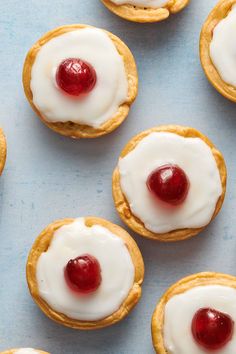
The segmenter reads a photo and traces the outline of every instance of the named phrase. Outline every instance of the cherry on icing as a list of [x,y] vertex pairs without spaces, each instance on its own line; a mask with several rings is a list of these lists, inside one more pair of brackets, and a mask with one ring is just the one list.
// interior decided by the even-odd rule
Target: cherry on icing
[[83,294],[88,294],[96,291],[100,285],[102,280],[100,264],[96,258],[88,254],[85,254],[69,261],[66,266],[64,272],[66,282],[70,289],[78,293]]
[[210,350],[217,350],[222,348],[232,339],[234,327],[234,322],[229,315],[225,314],[213,309],[209,308],[203,308],[198,310],[194,316],[192,322],[192,333],[195,340],[199,345],[205,349]]
[[56,73],[56,81],[59,88],[67,94],[73,96],[78,96],[89,93],[94,87],[96,83],[97,79],[96,73],[94,68],[88,63],[78,58],[68,58],[63,61],[59,66]]
[[185,173],[179,166],[172,164],[167,164],[162,166],[161,166],[152,172],[149,176],[146,183],[149,190],[155,197],[166,203],[173,205],[178,205],[184,202],[187,196],[189,188],[189,181]]

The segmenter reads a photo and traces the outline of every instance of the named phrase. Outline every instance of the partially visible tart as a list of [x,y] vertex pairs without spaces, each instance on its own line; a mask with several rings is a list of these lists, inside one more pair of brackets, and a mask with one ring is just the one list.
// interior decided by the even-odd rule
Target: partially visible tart
[[0,176],[4,168],[6,159],[7,148],[6,144],[6,140],[3,132],[1,128],[0,129]]
[[77,219],[66,219],[58,221],[48,226],[40,235],[35,242],[29,254],[27,265],[27,278],[29,289],[34,300],[44,313],[51,319],[61,324],[72,328],[88,330],[105,327],[116,323],[124,318],[138,302],[141,295],[141,286],[144,275],[144,266],[141,254],[135,242],[127,232],[118,226],[100,218],[88,217]]
[[152,322],[152,332],[153,344],[157,354],[202,354],[216,352],[219,354],[231,354],[236,352],[236,309],[235,305],[236,301],[236,277],[229,275],[210,272],[205,272],[189,276],[179,281],[167,290],[158,303],[153,315]]
[[190,0],[101,0],[106,7],[115,14],[125,19],[130,21],[143,23],[148,22],[158,22],[167,19],[171,15],[179,12],[188,5]]
[[203,68],[208,79],[218,92],[230,100],[236,102],[236,53],[236,47],[234,39],[236,35],[236,29],[235,25],[236,17],[236,0],[220,0],[211,12],[203,26],[200,38],[200,57]]
[[118,164],[113,174],[113,196],[116,208],[122,220],[133,230],[142,236],[152,239],[166,242],[183,240],[196,235],[206,227],[216,216],[220,210],[224,199],[226,188],[226,168],[223,156],[216,148],[211,141],[196,129],[173,125],[152,128],[137,135],[128,143],[121,153]]
[[22,348],[18,349],[13,349],[2,352],[0,354],[50,354],[44,351],[34,349],[30,348]]
[[127,116],[131,105],[136,97],[138,88],[138,79],[136,66],[134,58],[128,47],[118,37],[107,31],[90,26],[77,24],[59,27],[47,33],[33,45],[26,56],[23,72],[23,83],[26,96],[34,111],[47,126],[58,133],[75,138],[94,138],[111,132],[119,126]]

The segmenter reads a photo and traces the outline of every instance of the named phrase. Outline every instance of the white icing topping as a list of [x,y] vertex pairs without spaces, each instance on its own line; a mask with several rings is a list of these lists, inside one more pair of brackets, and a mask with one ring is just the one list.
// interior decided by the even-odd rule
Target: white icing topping
[[233,6],[227,17],[222,20],[218,23],[214,29],[213,33],[213,37],[210,46],[210,56],[218,72],[223,80],[227,83],[236,87],[236,45],[235,41],[236,31],[236,6]]
[[156,8],[160,8],[166,5],[169,1],[170,0],[110,0],[114,3],[118,5],[128,4],[143,7]]
[[[103,30],[92,28],[86,28],[68,32],[52,39],[42,46],[37,55],[31,71],[31,88],[33,95],[33,101],[35,105],[43,115],[47,121],[54,122],[66,122],[71,121],[76,123],[85,124],[97,128],[105,122],[113,117],[118,111],[120,105],[126,101],[128,93],[128,83],[123,60],[119,54],[113,42]],[[56,87],[55,76],[58,67],[63,60],[68,58],[79,58],[91,64],[95,69],[97,76],[97,82],[93,90],[85,97],[76,99],[64,94]]]
[[[192,336],[191,327],[192,320],[196,312],[201,308],[211,308],[229,315],[236,324],[236,290],[230,287],[215,285],[208,286],[201,286],[193,288],[179,295],[173,296],[165,306],[164,329],[164,339],[165,347],[170,354],[205,354],[210,352],[205,350],[204,350],[196,344]],[[234,330],[234,334],[232,340],[223,348],[217,351],[217,354],[231,354],[236,353],[236,334]]]
[[39,354],[39,352],[31,348],[22,348],[16,351],[15,350],[15,354]]
[[[202,139],[196,138],[185,138],[173,133],[155,132],[142,139],[136,147],[132,151],[119,161],[120,182],[122,190],[128,201],[133,214],[137,216],[144,223],[146,228],[156,233],[162,233],[184,228],[198,228],[207,225],[210,221],[215,210],[216,204],[222,193],[222,187],[218,168],[215,160],[210,148]],[[189,192],[185,201],[182,205],[171,209],[163,208],[163,205],[152,198],[146,185],[146,181],[151,172],[159,167],[168,163],[175,164],[184,170],[189,180],[190,184]]]
[[[77,219],[72,223],[62,227],[55,232],[48,250],[40,255],[37,265],[37,279],[40,296],[55,310],[66,315],[71,318],[81,320],[99,320],[108,316],[117,311],[128,295],[133,285],[135,270],[130,254],[123,240],[105,228],[99,225],[94,225],[90,227],[85,226],[84,219]],[[90,254],[98,259],[100,264],[102,275],[102,283],[96,292],[92,295],[79,297],[72,292],[68,287],[64,278],[64,269],[69,260],[77,257],[83,254]]]

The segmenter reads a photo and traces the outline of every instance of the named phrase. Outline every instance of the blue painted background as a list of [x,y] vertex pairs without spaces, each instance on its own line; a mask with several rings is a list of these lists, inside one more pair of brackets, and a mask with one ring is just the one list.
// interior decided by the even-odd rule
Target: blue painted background
[[[163,23],[142,25],[126,22],[108,12],[98,0],[0,0],[0,125],[4,128],[8,142],[8,157],[5,171],[0,180],[0,350],[15,347],[28,346],[42,348],[54,354],[153,354],[150,330],[151,316],[157,300],[168,286],[181,277],[198,271],[211,270],[236,274],[235,203],[236,194],[235,183],[235,157],[236,145],[235,132],[236,126],[235,105],[221,97],[208,83],[200,66],[198,54],[198,44],[200,29],[210,9],[216,4],[216,0],[194,0],[186,10]],[[64,328],[48,320],[32,301],[27,289],[25,278],[26,257],[34,239],[47,224],[58,218],[92,215],[100,216],[122,225],[114,209],[111,194],[111,174],[123,145],[135,134],[146,128],[165,123],[178,123],[194,126],[209,136],[225,155],[229,174],[227,197],[221,213],[208,229],[195,239],[177,244],[162,244],[144,240],[134,235],[142,251],[146,266],[146,275],[141,302],[128,318],[121,323],[110,328],[88,333]],[[140,81],[139,95],[126,122],[115,132],[108,136],[92,141],[75,141],[57,135],[41,124],[29,106],[24,96],[21,81],[22,66],[26,52],[41,35],[54,27],[71,23],[85,23],[106,28],[121,37],[129,46],[137,59]]]

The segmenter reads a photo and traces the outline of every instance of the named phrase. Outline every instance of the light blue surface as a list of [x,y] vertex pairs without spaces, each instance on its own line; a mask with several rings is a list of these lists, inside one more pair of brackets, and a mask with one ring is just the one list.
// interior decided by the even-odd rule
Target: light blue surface
[[[235,153],[236,149],[235,128],[235,105],[221,97],[208,83],[201,68],[198,55],[198,44],[200,29],[210,9],[216,4],[216,0],[193,0],[187,10],[160,24],[142,25],[126,22],[108,12],[98,0],[0,0],[0,33],[1,43],[0,66],[0,124],[4,128],[8,142],[8,157],[5,171],[0,181],[0,349],[28,346],[45,349],[53,354],[153,354],[150,330],[151,316],[157,300],[166,288],[178,279],[190,273],[207,270],[236,274],[235,207]],[[144,240],[140,236],[134,235],[142,251],[146,266],[146,273],[142,301],[126,320],[110,328],[93,332],[80,332],[65,328],[52,322],[44,316],[33,302],[28,292],[25,277],[26,257],[34,239],[47,224],[58,218],[92,215],[100,216],[122,225],[114,209],[111,194],[111,174],[123,145],[135,134],[152,126],[167,123],[178,123],[194,126],[209,136],[225,155],[229,173],[227,197],[221,213],[208,229],[195,239],[175,244],[162,244]],[[85,23],[106,28],[125,40],[137,59],[140,81],[139,95],[126,122],[115,132],[108,136],[96,140],[76,141],[57,135],[44,126],[35,116],[24,97],[21,82],[21,71],[26,52],[41,35],[54,27],[72,23]]]

